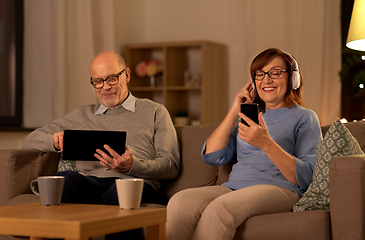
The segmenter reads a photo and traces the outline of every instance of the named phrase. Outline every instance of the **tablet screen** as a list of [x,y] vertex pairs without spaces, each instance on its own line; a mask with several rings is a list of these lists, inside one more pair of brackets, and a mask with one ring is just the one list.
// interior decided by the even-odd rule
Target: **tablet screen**
[[106,143],[109,146],[121,156],[125,151],[126,135],[126,131],[113,131],[79,130],[65,130],[64,133],[63,156],[63,160],[73,160],[96,161],[100,161],[93,156],[96,152],[96,149],[100,149],[106,153],[109,154],[103,147]]

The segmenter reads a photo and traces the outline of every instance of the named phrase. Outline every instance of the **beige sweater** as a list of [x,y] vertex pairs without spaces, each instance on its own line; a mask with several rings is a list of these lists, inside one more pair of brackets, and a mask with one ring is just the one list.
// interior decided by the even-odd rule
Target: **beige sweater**
[[133,154],[134,160],[131,170],[128,174],[121,173],[104,167],[97,161],[76,161],[76,169],[80,174],[99,177],[115,177],[122,178],[137,177],[144,178],[147,183],[158,189],[160,185],[159,179],[171,179],[177,176],[180,163],[177,137],[176,132],[168,112],[164,106],[147,99],[140,99],[136,98],[136,111],[132,112],[122,107],[114,110],[109,110],[103,114],[97,115],[94,114],[100,105],[89,105],[81,106],[63,117],[42,128],[38,128],[27,136],[23,141],[22,148],[33,149],[38,149],[44,151],[55,151],[52,140],[53,134],[68,129],[91,130],[114,130],[127,132],[127,139],[126,144],[131,150]]

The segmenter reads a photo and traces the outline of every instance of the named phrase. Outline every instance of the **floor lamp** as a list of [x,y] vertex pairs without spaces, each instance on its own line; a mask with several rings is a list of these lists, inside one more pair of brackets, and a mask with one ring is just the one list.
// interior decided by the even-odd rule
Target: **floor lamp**
[[347,38],[346,45],[349,48],[354,50],[365,51],[365,0],[355,0],[354,3],[352,13],[349,30]]

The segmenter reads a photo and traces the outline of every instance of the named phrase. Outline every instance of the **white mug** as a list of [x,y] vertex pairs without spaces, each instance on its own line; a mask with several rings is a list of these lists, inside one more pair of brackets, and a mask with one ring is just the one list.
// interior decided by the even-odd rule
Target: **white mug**
[[[31,182],[30,187],[33,193],[39,196],[40,196],[41,201],[42,205],[46,206],[50,206],[59,205],[61,202],[64,184],[64,177],[62,176],[41,176]],[[35,183],[38,183],[38,192],[35,188]]]
[[116,185],[119,203],[120,208],[125,209],[136,209],[140,207],[143,189],[144,184],[144,180],[143,179],[135,178],[131,178],[129,179],[116,179]]

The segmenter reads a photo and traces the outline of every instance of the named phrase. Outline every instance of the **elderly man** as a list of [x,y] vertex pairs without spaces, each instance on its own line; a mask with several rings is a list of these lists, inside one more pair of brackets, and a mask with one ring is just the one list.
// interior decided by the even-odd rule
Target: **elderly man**
[[24,139],[22,148],[34,148],[44,151],[63,151],[63,138],[65,129],[115,130],[127,132],[126,151],[122,156],[106,145],[104,152],[99,149],[94,153],[98,161],[76,161],[76,171],[66,171],[58,172],[57,175],[65,176],[65,183],[62,202],[118,205],[118,200],[115,183],[115,179],[135,177],[144,178],[145,182],[142,197],[142,203],[156,202],[158,189],[160,185],[160,179],[171,179],[177,176],[180,162],[176,132],[168,112],[164,106],[147,99],[140,99],[133,96],[128,90],[127,84],[131,79],[131,73],[121,56],[113,52],[106,51],[98,54],[91,62],[90,67],[91,83],[100,102],[98,105],[89,105],[81,106],[63,117],[44,127],[35,130]]

